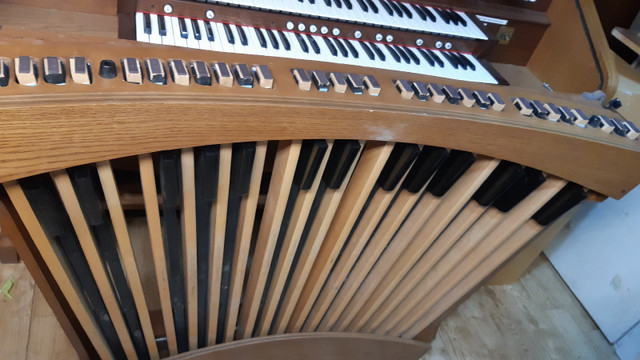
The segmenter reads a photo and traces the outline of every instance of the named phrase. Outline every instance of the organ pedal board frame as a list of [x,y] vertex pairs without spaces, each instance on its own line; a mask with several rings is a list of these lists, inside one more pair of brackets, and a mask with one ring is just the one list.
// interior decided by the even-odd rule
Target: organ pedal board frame
[[[511,84],[486,60],[521,52],[519,39],[504,49],[464,0],[449,5],[387,1],[329,1],[313,15],[297,1],[290,11],[263,8],[270,2],[219,1],[211,4],[145,0],[120,4],[121,40],[0,27],[0,180],[4,186],[3,202],[25,235],[16,247],[82,357],[129,359],[283,356],[312,358],[417,358],[428,349],[424,334],[558,217],[586,199],[620,198],[640,183],[640,147],[638,122],[569,91],[555,93]],[[227,37],[226,23],[241,45],[218,52],[205,42],[207,9],[215,13],[215,39]],[[405,20],[380,27],[372,19],[343,21],[356,6],[374,8]],[[436,28],[422,32],[408,27],[424,16],[421,21],[478,28],[476,35],[449,37]],[[313,58],[316,39],[324,52],[344,46],[347,60]],[[154,29],[162,29],[159,21],[177,25],[177,38],[151,41]],[[491,75],[466,79],[438,68],[439,60],[456,70]],[[523,10],[540,15],[567,3],[557,0]],[[299,57],[280,54],[285,38],[300,47]],[[553,29],[543,20],[526,25],[516,13],[511,23]],[[397,64],[383,67],[376,46]],[[340,34],[322,34],[321,27],[340,27]],[[537,48],[553,47],[541,36]],[[288,21],[306,26],[289,29]],[[434,45],[449,41],[449,50]],[[376,38],[381,30],[392,37]],[[428,10],[441,20],[429,20]],[[357,58],[351,47],[361,46]],[[310,21],[320,33],[310,32]]]

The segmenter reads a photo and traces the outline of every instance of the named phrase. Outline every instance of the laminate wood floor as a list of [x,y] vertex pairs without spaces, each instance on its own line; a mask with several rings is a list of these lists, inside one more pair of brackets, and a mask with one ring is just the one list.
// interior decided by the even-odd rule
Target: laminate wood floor
[[[482,287],[443,322],[432,345],[432,350],[423,356],[423,360],[446,359],[617,359],[613,348],[604,337],[544,256],[540,257],[519,281],[511,285]],[[16,283],[11,291],[13,301],[0,294],[0,358],[10,360],[35,359],[77,359],[76,355],[54,316],[23,264],[0,264],[0,286],[13,275]]]

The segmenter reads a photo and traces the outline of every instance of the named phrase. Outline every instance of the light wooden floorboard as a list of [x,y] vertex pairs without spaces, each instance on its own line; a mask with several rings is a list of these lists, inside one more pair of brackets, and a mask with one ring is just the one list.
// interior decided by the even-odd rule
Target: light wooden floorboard
[[[482,287],[443,322],[432,345],[432,350],[424,356],[422,360],[454,359],[617,359],[614,350],[555,271],[546,258],[540,257],[518,282],[510,285]],[[0,286],[12,275],[17,280],[11,292],[15,299],[9,300],[0,294],[0,358],[9,360],[36,359],[78,359],[76,355],[41,293],[36,287],[23,264],[0,264]]]
[[57,359],[74,360],[78,358],[71,344],[59,324],[55,316],[38,288],[36,286],[33,297],[33,303],[31,313],[31,323],[28,340],[27,355],[26,359]]
[[509,285],[482,287],[443,322],[438,331],[436,339],[432,343],[432,349],[421,360],[453,359],[618,359],[614,350],[545,257],[540,256],[519,281]]
[[10,299],[3,294],[0,294],[0,358],[9,359],[26,359],[30,327],[30,319],[35,285],[33,280],[23,264],[4,264],[0,265],[0,287],[13,276],[15,282],[9,293],[14,299]]

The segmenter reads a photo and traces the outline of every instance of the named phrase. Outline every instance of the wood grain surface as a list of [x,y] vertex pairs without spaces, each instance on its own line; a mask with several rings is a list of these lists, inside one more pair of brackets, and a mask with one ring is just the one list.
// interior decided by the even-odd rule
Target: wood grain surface
[[[118,80],[97,79],[91,86],[69,83],[63,87],[42,83],[34,88],[12,84],[2,90],[7,94],[0,101],[0,166],[0,181],[8,180],[85,163],[162,150],[229,142],[318,138],[350,138],[370,140],[398,141],[455,148],[512,161],[551,173],[617,199],[640,183],[640,142],[605,133],[595,128],[584,128],[522,116],[510,103],[503,112],[413,100],[402,100],[390,81],[397,76],[414,80],[435,81],[430,77],[344,66],[343,71],[374,74],[382,85],[382,94],[377,96],[299,91],[290,73],[290,67],[311,67],[326,71],[335,70],[336,65],[216,53],[156,46],[125,41],[92,42],[83,37],[61,36],[40,37],[48,41],[27,42],[23,32],[4,29],[0,45],[10,45],[5,56],[16,56],[28,53],[35,57],[54,54],[65,56],[76,54],[81,47],[95,64],[100,58],[147,57],[219,60],[252,64],[259,62],[269,65],[276,81],[275,89],[210,86],[160,86],[147,82],[137,86]],[[575,96],[536,90],[439,80],[439,82],[496,92],[507,101],[513,95],[580,108],[587,113],[614,115],[593,102],[589,104]]]

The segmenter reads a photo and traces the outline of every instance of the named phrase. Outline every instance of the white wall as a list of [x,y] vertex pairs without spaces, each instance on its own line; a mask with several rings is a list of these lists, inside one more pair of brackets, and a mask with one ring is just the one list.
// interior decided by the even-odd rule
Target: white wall
[[619,201],[609,199],[600,204],[586,203],[571,220],[545,252],[558,272],[583,305],[611,343],[616,343],[616,349],[622,360],[633,360],[640,357],[640,341],[633,340],[640,337],[640,239],[640,186]]

